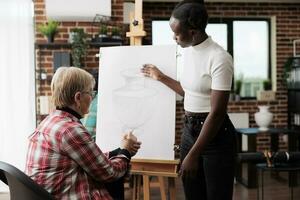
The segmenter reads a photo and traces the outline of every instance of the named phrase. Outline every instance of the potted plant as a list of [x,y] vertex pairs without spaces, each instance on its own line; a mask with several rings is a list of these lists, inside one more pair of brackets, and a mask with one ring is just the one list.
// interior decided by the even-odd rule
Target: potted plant
[[49,20],[46,24],[42,24],[38,26],[38,31],[42,33],[43,35],[47,37],[49,43],[52,43],[54,41],[54,37],[57,32],[59,24],[57,21]]
[[240,99],[241,91],[242,87],[242,83],[243,83],[242,79],[237,79],[235,82],[235,100],[239,101]]
[[272,88],[272,84],[270,79],[267,79],[263,81],[263,88],[265,91],[273,89]]
[[113,39],[117,39],[120,40],[121,38],[121,29],[118,27],[112,27],[111,32],[112,37]]
[[101,26],[99,28],[99,37],[102,38],[107,38],[108,29],[107,25],[103,24],[101,24]]
[[72,48],[71,52],[73,64],[73,66],[78,67],[82,67],[81,60],[86,56],[86,52],[88,47],[87,41],[86,40],[87,36],[82,28],[76,28],[71,31],[75,34],[73,34],[73,39],[71,44]]
[[276,92],[272,91],[272,83],[270,79],[265,79],[267,80],[263,80],[262,85],[263,83],[263,90],[261,90],[257,91],[257,100],[266,101],[270,101],[275,100],[275,93]]

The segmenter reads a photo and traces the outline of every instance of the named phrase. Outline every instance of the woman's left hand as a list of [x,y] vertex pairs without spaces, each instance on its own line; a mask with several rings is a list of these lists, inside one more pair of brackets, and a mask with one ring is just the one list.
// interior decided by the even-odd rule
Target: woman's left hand
[[198,164],[199,163],[198,158],[199,157],[188,154],[184,159],[182,163],[180,168],[179,175],[187,178],[190,177],[195,177],[197,173],[198,167],[199,167]]

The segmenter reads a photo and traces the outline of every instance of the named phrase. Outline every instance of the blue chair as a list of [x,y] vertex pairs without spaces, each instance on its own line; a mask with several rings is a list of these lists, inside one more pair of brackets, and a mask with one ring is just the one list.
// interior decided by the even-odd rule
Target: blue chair
[[49,193],[43,188],[36,183],[29,177],[24,173],[15,167],[7,163],[3,162],[0,161],[0,177],[1,181],[7,185],[8,185],[10,192],[10,200],[51,200],[53,199]]

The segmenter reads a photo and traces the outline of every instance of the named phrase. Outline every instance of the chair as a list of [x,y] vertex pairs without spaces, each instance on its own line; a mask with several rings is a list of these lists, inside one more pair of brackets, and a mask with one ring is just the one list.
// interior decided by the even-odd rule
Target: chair
[[[294,195],[293,191],[294,185],[293,181],[290,177],[294,177],[296,172],[300,171],[300,165],[294,164],[283,164],[276,166],[276,165],[273,167],[268,167],[268,165],[264,163],[260,163],[256,165],[257,170],[260,171],[261,180],[260,187],[258,184],[257,191],[257,200],[259,200],[261,195],[261,197],[261,199],[264,200],[264,173],[265,171],[278,172],[286,172],[293,173],[293,175],[289,174],[289,199],[293,200]],[[260,188],[261,186],[261,194],[260,193]]]
[[29,177],[21,171],[15,167],[7,163],[3,162],[0,161],[0,177],[1,181],[8,185],[10,192],[10,200],[51,200],[53,199],[49,193],[43,188],[36,183]]

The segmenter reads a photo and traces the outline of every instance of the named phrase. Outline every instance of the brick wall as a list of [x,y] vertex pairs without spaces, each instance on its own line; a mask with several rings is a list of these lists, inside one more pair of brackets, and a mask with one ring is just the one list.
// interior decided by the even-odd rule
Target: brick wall
[[[287,92],[282,79],[283,69],[283,65],[286,59],[292,55],[292,40],[300,38],[300,3],[286,4],[288,3],[206,3],[207,8],[210,16],[215,17],[257,17],[261,16],[266,17],[276,16],[276,44],[277,58],[276,62],[277,66],[276,72],[277,78],[277,82],[276,101],[267,102],[252,100],[242,100],[238,102],[229,102],[229,112],[250,112],[250,126],[255,128],[254,113],[258,111],[257,105],[270,105],[270,111],[274,113],[274,119],[271,126],[278,127],[287,127]],[[145,23],[145,29],[148,35],[144,39],[144,44],[151,44],[151,20],[161,18],[168,19],[176,3],[156,3],[144,2],[143,7],[143,16]],[[47,72],[49,79],[42,81],[38,81],[38,87],[37,91],[38,95],[50,95],[49,86],[53,71],[52,62],[53,50],[45,50],[41,60],[38,60],[39,56],[39,52],[37,52],[37,71],[41,69]],[[67,42],[69,30],[75,27],[83,27],[87,33],[91,34],[91,22],[63,22],[60,26],[59,33],[54,41]],[[112,22],[118,24],[123,21],[123,0],[112,0]],[[35,0],[35,17],[37,25],[46,21],[44,0]],[[94,56],[99,50],[94,48],[89,50],[85,63],[86,68],[89,69],[98,67],[98,59]],[[177,102],[177,110],[176,141],[178,143],[182,126],[182,120],[183,111],[181,102]],[[258,150],[262,150],[269,147],[270,139],[263,135],[258,138]],[[46,42],[44,37],[36,32],[36,42]],[[288,148],[286,143],[281,137],[280,144],[282,149]],[[70,50],[61,48],[60,50]]]
[[[50,87],[50,83],[52,78],[53,72],[53,55],[54,51],[59,52],[59,51],[70,52],[70,47],[52,47],[50,48],[36,48],[36,66],[37,78],[36,85],[37,96],[51,96]],[[55,43],[67,43],[68,41],[70,31],[74,28],[83,28],[85,33],[87,33],[89,38],[94,35],[98,32],[99,23],[93,26],[93,22],[85,22],[71,21],[69,22],[60,22],[58,33],[55,37]],[[123,30],[123,0],[112,0],[112,15],[111,19],[108,23],[112,26],[118,26]],[[84,65],[87,70],[97,69],[99,65],[99,59],[95,55],[99,53],[99,49],[95,47],[90,47],[84,60]],[[34,0],[35,22],[35,26],[38,27],[38,25],[46,22],[47,20],[45,12],[45,0]],[[35,43],[47,43],[46,37],[41,34],[36,30],[35,33]],[[38,79],[42,73],[46,73],[48,79],[42,80]],[[38,114],[37,118],[39,122],[44,116]],[[39,114],[39,102],[37,102],[37,111]]]

